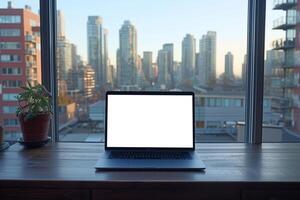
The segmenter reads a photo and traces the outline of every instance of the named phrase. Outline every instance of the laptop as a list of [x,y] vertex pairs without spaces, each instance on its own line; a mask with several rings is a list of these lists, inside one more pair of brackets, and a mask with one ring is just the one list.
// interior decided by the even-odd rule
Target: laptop
[[101,155],[95,166],[96,170],[202,170],[206,167],[195,151],[194,96],[194,92],[132,92],[110,91],[106,93],[105,134],[105,151]]

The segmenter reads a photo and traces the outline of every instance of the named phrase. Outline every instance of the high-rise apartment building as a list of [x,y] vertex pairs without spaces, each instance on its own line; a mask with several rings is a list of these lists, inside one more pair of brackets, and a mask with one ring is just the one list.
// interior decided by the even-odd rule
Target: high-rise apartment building
[[58,84],[63,84],[61,83],[66,82],[67,86],[67,90],[77,90],[78,88],[78,68],[80,61],[80,59],[77,53],[77,48],[75,44],[70,43],[67,39],[65,35],[65,28],[64,15],[62,11],[58,10],[57,13],[57,33],[56,54],[56,61],[57,75],[58,81],[59,79]]
[[26,84],[26,82],[30,82],[32,84],[41,83],[41,74],[40,29],[40,19],[39,15],[35,13],[27,6],[23,9],[13,8],[11,3],[9,2],[7,8],[1,8],[0,11],[0,122],[4,127],[4,129],[7,139],[18,139],[20,131],[18,120],[15,113],[18,104],[15,97],[22,91],[19,87]]
[[271,49],[266,51],[266,58],[264,68],[264,94],[266,95],[275,97],[276,96],[281,96],[283,92],[282,82],[284,81],[283,77],[283,72],[281,67],[284,61],[284,51],[280,50],[275,50]]
[[59,80],[67,80],[68,78],[68,71],[71,70],[72,70],[72,44],[64,37],[59,37],[61,38],[57,38],[57,44],[56,42],[57,47],[56,54],[56,62],[58,71],[58,75],[57,76]]
[[181,65],[182,77],[182,83],[187,84],[192,84],[195,66],[196,46],[196,41],[193,35],[187,33],[182,42],[182,61]]
[[124,22],[119,32],[119,48],[117,53],[118,65],[118,78],[119,78],[118,82],[119,86],[134,85],[136,84],[137,72],[137,33],[136,29],[132,23],[128,20]]
[[83,70],[84,74],[84,94],[86,98],[90,98],[94,96],[93,95],[95,91],[96,86],[95,81],[96,74],[94,70],[94,68],[89,65],[85,65]]
[[[104,33],[103,24],[102,18],[99,16],[89,16],[88,19],[87,26],[87,30],[88,58],[88,62],[94,70],[96,75],[96,87],[99,88],[105,84],[106,82],[106,71],[104,63],[104,39],[103,35]],[[107,38],[107,34],[105,34],[105,38]],[[107,47],[107,42],[106,45]]]
[[241,75],[243,87],[247,86],[246,85],[246,79],[247,65],[247,55],[244,55],[244,59],[242,65],[242,70]]
[[63,37],[65,37],[65,25],[64,14],[61,10],[57,10],[57,35],[58,38]]
[[215,84],[216,80],[216,32],[214,31],[208,31],[207,34],[203,35],[201,39],[200,38],[199,49],[199,54],[200,58],[199,63],[199,67],[197,67],[201,73],[199,73],[199,77],[200,79],[199,81],[201,85],[209,85],[211,86]]
[[225,72],[224,74],[226,79],[233,80],[234,78],[233,66],[234,58],[233,54],[230,52],[228,52],[225,56]]
[[273,9],[276,10],[280,10],[284,12],[283,16],[275,20],[273,24],[273,30],[279,30],[284,32],[285,38],[273,41],[273,50],[283,51],[284,55],[283,64],[279,66],[274,66],[274,67],[278,73],[274,76],[280,76],[281,82],[280,80],[281,93],[278,92],[276,96],[273,97],[273,106],[274,111],[283,116],[282,120],[285,126],[290,129],[294,130],[298,132],[300,131],[300,86],[299,82],[300,72],[299,52],[300,48],[299,33],[300,35],[300,24],[297,19],[297,15],[300,11],[300,1],[296,0],[291,0],[287,1],[275,1]]
[[104,84],[108,82],[108,72],[109,68],[108,70],[110,64],[108,52],[108,33],[109,35],[108,29],[104,29],[103,34],[103,73],[105,73],[104,79],[105,79],[103,83]]
[[168,52],[168,84],[170,88],[174,88],[175,87],[174,72],[174,44],[170,43],[168,43],[163,45],[163,50]]
[[273,67],[275,69],[281,66],[284,61],[284,53],[283,51],[275,50],[271,49],[271,50],[266,51],[266,57],[265,68],[264,72],[265,76],[271,76],[274,70],[273,71]]
[[167,84],[168,78],[168,51],[163,50],[159,50],[157,59],[158,71],[158,83],[161,88],[161,89],[165,89]]
[[109,65],[108,67],[107,74],[107,81],[111,86],[113,89],[115,82],[115,69],[113,65]]
[[143,53],[142,66],[146,82],[151,82],[151,81],[153,77],[152,58],[153,55],[152,52],[148,51],[146,51],[144,52]]

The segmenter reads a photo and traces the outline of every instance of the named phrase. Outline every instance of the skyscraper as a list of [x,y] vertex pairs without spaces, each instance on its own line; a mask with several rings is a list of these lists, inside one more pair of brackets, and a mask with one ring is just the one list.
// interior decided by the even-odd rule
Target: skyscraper
[[72,45],[71,43],[67,41],[65,37],[59,37],[61,38],[57,38],[57,50],[56,57],[57,61],[58,77],[59,80],[67,80],[67,77],[68,71],[72,69]]
[[132,25],[130,21],[126,20],[119,31],[119,48],[117,58],[119,60],[118,69],[119,80],[118,81],[119,86],[130,85],[134,85],[136,84],[137,60],[137,33],[136,28]]
[[196,53],[195,60],[196,58],[195,65],[194,77],[196,84],[204,85],[204,83],[201,83],[201,78],[200,78],[203,73],[204,73],[203,69],[200,68],[201,59],[200,54],[201,53]]
[[244,59],[242,65],[242,74],[241,75],[244,87],[246,84],[246,77],[247,63],[247,55],[248,54],[244,55]]
[[96,87],[99,88],[104,84],[106,83],[106,72],[104,64],[104,54],[103,50],[104,48],[103,33],[102,18],[99,16],[88,16],[87,29],[88,51],[88,62],[94,70],[96,75]]
[[108,52],[108,29],[104,29],[103,36],[103,73],[105,73],[105,76],[102,78],[104,78],[103,83],[107,83],[108,69],[110,64]]
[[107,81],[111,86],[113,89],[115,82],[115,69],[113,65],[109,65],[107,69]]
[[182,42],[182,65],[181,63],[182,71],[182,82],[191,84],[191,83],[193,79],[193,75],[195,67],[195,61],[196,45],[196,41],[192,34],[186,34],[186,35]]
[[5,136],[8,140],[15,140],[19,138],[20,129],[18,119],[15,114],[18,104],[16,97],[22,91],[19,87],[24,85],[29,81],[33,86],[37,83],[41,83],[41,69],[40,34],[40,16],[32,11],[28,5],[24,8],[13,8],[11,2],[8,2],[8,8],[0,8],[0,39],[1,43],[0,48],[0,124],[3,125]]
[[167,85],[168,77],[168,51],[163,50],[159,50],[157,59],[158,71],[158,84],[162,87],[160,88],[165,89],[166,85]]
[[231,80],[235,79],[234,78],[233,68],[233,64],[234,58],[232,53],[230,52],[228,52],[225,56],[225,78]]
[[63,12],[61,10],[57,10],[57,35],[58,39],[60,37],[65,37],[65,29],[64,16]]
[[152,52],[148,51],[147,51],[143,52],[142,69],[143,67],[143,69],[146,81],[150,82],[153,76],[152,65]]
[[163,45],[163,50],[168,52],[168,83],[169,81],[168,85],[172,88],[176,87],[175,86],[174,79],[174,68],[173,64],[174,60],[174,45],[172,43],[168,43]]
[[71,43],[71,70],[70,68],[67,72],[67,86],[68,90],[79,90],[78,84],[79,72],[79,67],[80,59],[77,53],[77,49],[76,45]]
[[198,67],[200,72],[204,72],[199,74],[200,81],[199,79],[200,84],[205,85],[214,85],[216,80],[216,32],[214,31],[208,31],[206,35],[203,35],[201,39],[200,38],[199,48],[199,52],[200,60],[199,64],[200,66]]

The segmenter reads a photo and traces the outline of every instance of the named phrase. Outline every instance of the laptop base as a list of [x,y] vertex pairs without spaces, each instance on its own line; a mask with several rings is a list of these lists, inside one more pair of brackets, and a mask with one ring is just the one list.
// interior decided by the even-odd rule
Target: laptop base
[[202,171],[206,168],[204,164],[197,154],[198,153],[191,152],[191,159],[183,159],[185,160],[177,159],[114,159],[109,159],[110,153],[108,150],[107,152],[101,154],[99,159],[97,162],[95,167],[97,171],[120,171],[125,170],[123,171],[136,170],[148,170],[153,171],[157,170],[174,171]]

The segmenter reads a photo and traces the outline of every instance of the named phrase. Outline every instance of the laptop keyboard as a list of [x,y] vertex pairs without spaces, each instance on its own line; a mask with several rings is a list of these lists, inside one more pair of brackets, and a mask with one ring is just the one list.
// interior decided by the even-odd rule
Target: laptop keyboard
[[111,152],[109,156],[110,159],[156,159],[160,160],[163,159],[176,160],[180,160],[191,159],[191,155],[187,152],[135,152],[137,151],[132,152],[128,151],[129,152]]

